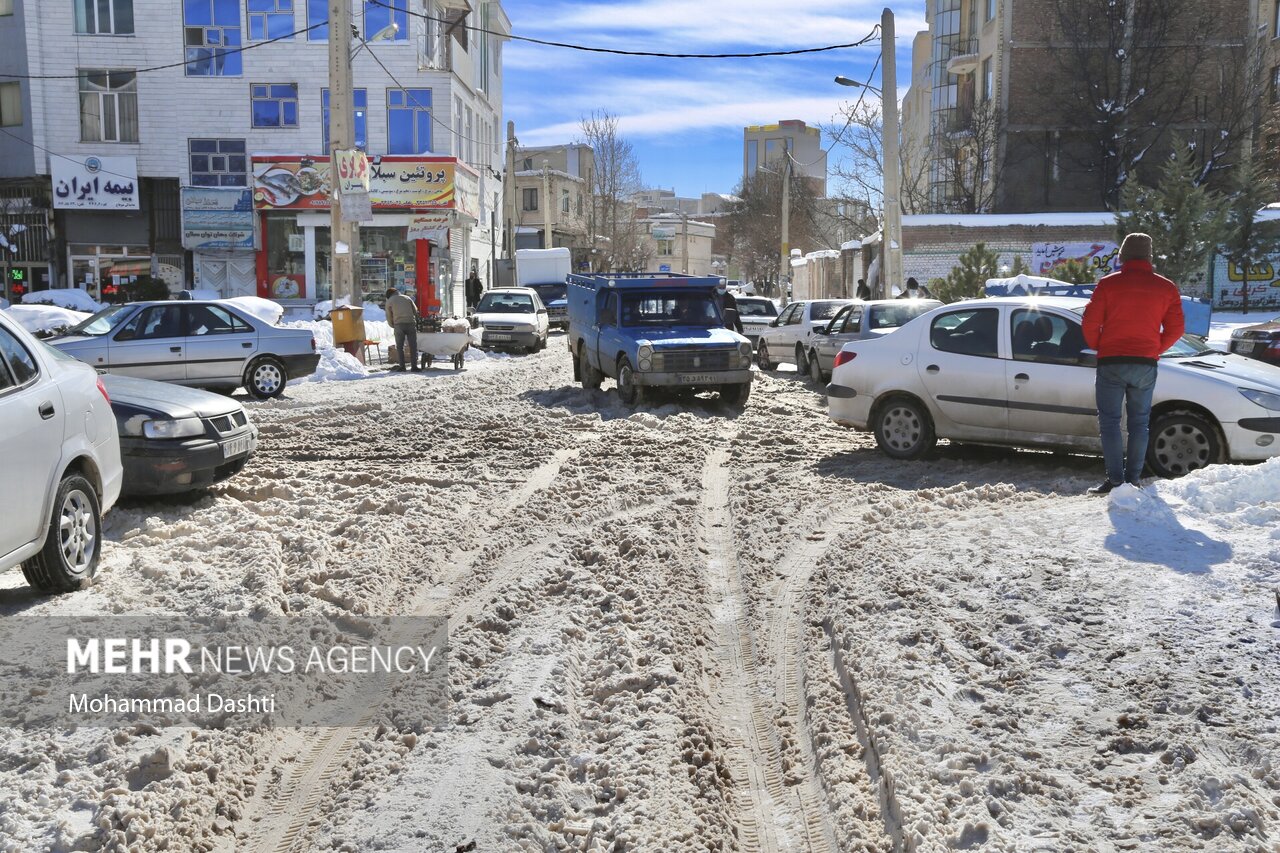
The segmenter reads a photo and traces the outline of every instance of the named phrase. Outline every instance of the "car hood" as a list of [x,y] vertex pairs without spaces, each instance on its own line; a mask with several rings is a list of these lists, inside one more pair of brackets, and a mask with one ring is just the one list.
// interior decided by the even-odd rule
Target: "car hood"
[[1260,361],[1232,354],[1212,353],[1193,357],[1167,358],[1161,359],[1159,367],[1161,372],[1168,370],[1177,373],[1216,377],[1222,381],[1237,385],[1244,383],[1274,392],[1280,392],[1280,368]]
[[113,404],[155,411],[172,418],[195,417],[205,418],[228,414],[242,409],[241,404],[224,396],[193,388],[148,380],[109,374],[101,377]]
[[1233,334],[1247,332],[1280,332],[1280,320],[1273,320],[1249,326],[1242,327],[1234,330]]
[[504,313],[498,312],[492,313],[486,312],[474,314],[477,321],[482,325],[494,324],[499,325],[528,325],[533,326],[537,324],[537,315],[525,313]]
[[736,346],[747,339],[726,328],[708,328],[692,326],[669,326],[665,327],[631,327],[629,331],[637,340],[646,340],[660,348],[718,345],[725,346]]

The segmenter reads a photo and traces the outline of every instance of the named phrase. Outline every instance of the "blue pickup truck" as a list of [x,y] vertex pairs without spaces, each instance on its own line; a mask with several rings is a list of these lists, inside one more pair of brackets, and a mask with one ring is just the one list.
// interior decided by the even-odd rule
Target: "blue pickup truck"
[[640,400],[646,388],[660,387],[718,391],[722,400],[729,405],[744,405],[750,393],[752,346],[745,337],[725,328],[715,291],[719,280],[660,273],[615,273],[568,276],[569,320],[568,347],[574,358],[574,376],[586,389],[598,388],[605,376],[615,379],[620,400],[631,405]]

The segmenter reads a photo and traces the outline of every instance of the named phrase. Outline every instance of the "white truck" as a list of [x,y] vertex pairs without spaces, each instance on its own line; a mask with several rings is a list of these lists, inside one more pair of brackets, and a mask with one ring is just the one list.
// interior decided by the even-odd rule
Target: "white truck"
[[548,318],[551,326],[567,329],[569,324],[567,309],[566,279],[573,269],[570,248],[561,247],[548,249],[517,249],[516,254],[516,286],[531,288],[537,291],[548,310]]

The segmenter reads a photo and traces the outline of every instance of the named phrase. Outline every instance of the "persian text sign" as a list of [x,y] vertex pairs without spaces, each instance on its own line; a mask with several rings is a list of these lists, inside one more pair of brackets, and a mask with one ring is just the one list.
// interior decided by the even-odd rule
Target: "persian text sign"
[[[1269,308],[1280,307],[1280,256],[1250,265],[1247,276],[1250,308]],[[1242,308],[1246,277],[1245,270],[1241,265],[1235,264],[1220,256],[1215,256],[1213,274],[1213,303],[1215,308]]]
[[[474,178],[474,173],[453,158],[418,156],[383,156],[369,164],[369,194],[374,210],[450,210],[455,208],[455,175],[462,173]],[[333,186],[329,158],[301,158],[290,156],[269,156],[253,158],[255,206],[260,209],[328,210]]]
[[94,210],[139,210],[139,200],[136,157],[128,156],[104,157],[50,155],[50,163],[55,209]]
[[183,247],[189,250],[251,250],[255,248],[255,213],[251,191],[246,188],[208,188],[182,187],[181,192]]
[[344,196],[356,193],[368,193],[370,188],[370,172],[368,158],[364,151],[356,149],[351,150],[336,150],[333,154],[339,180],[338,187],[340,194]]
[[1116,243],[1105,241],[1088,243],[1037,243],[1032,245],[1032,274],[1042,276],[1053,277],[1053,267],[1074,260],[1079,261],[1094,269],[1103,269],[1102,275],[1119,270],[1119,249]]

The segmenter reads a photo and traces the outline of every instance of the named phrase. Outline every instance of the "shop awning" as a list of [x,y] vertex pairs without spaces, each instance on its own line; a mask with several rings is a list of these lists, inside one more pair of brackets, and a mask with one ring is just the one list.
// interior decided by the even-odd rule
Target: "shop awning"
[[130,276],[151,275],[151,259],[140,260],[134,259],[120,260],[100,259],[99,263],[103,274]]

